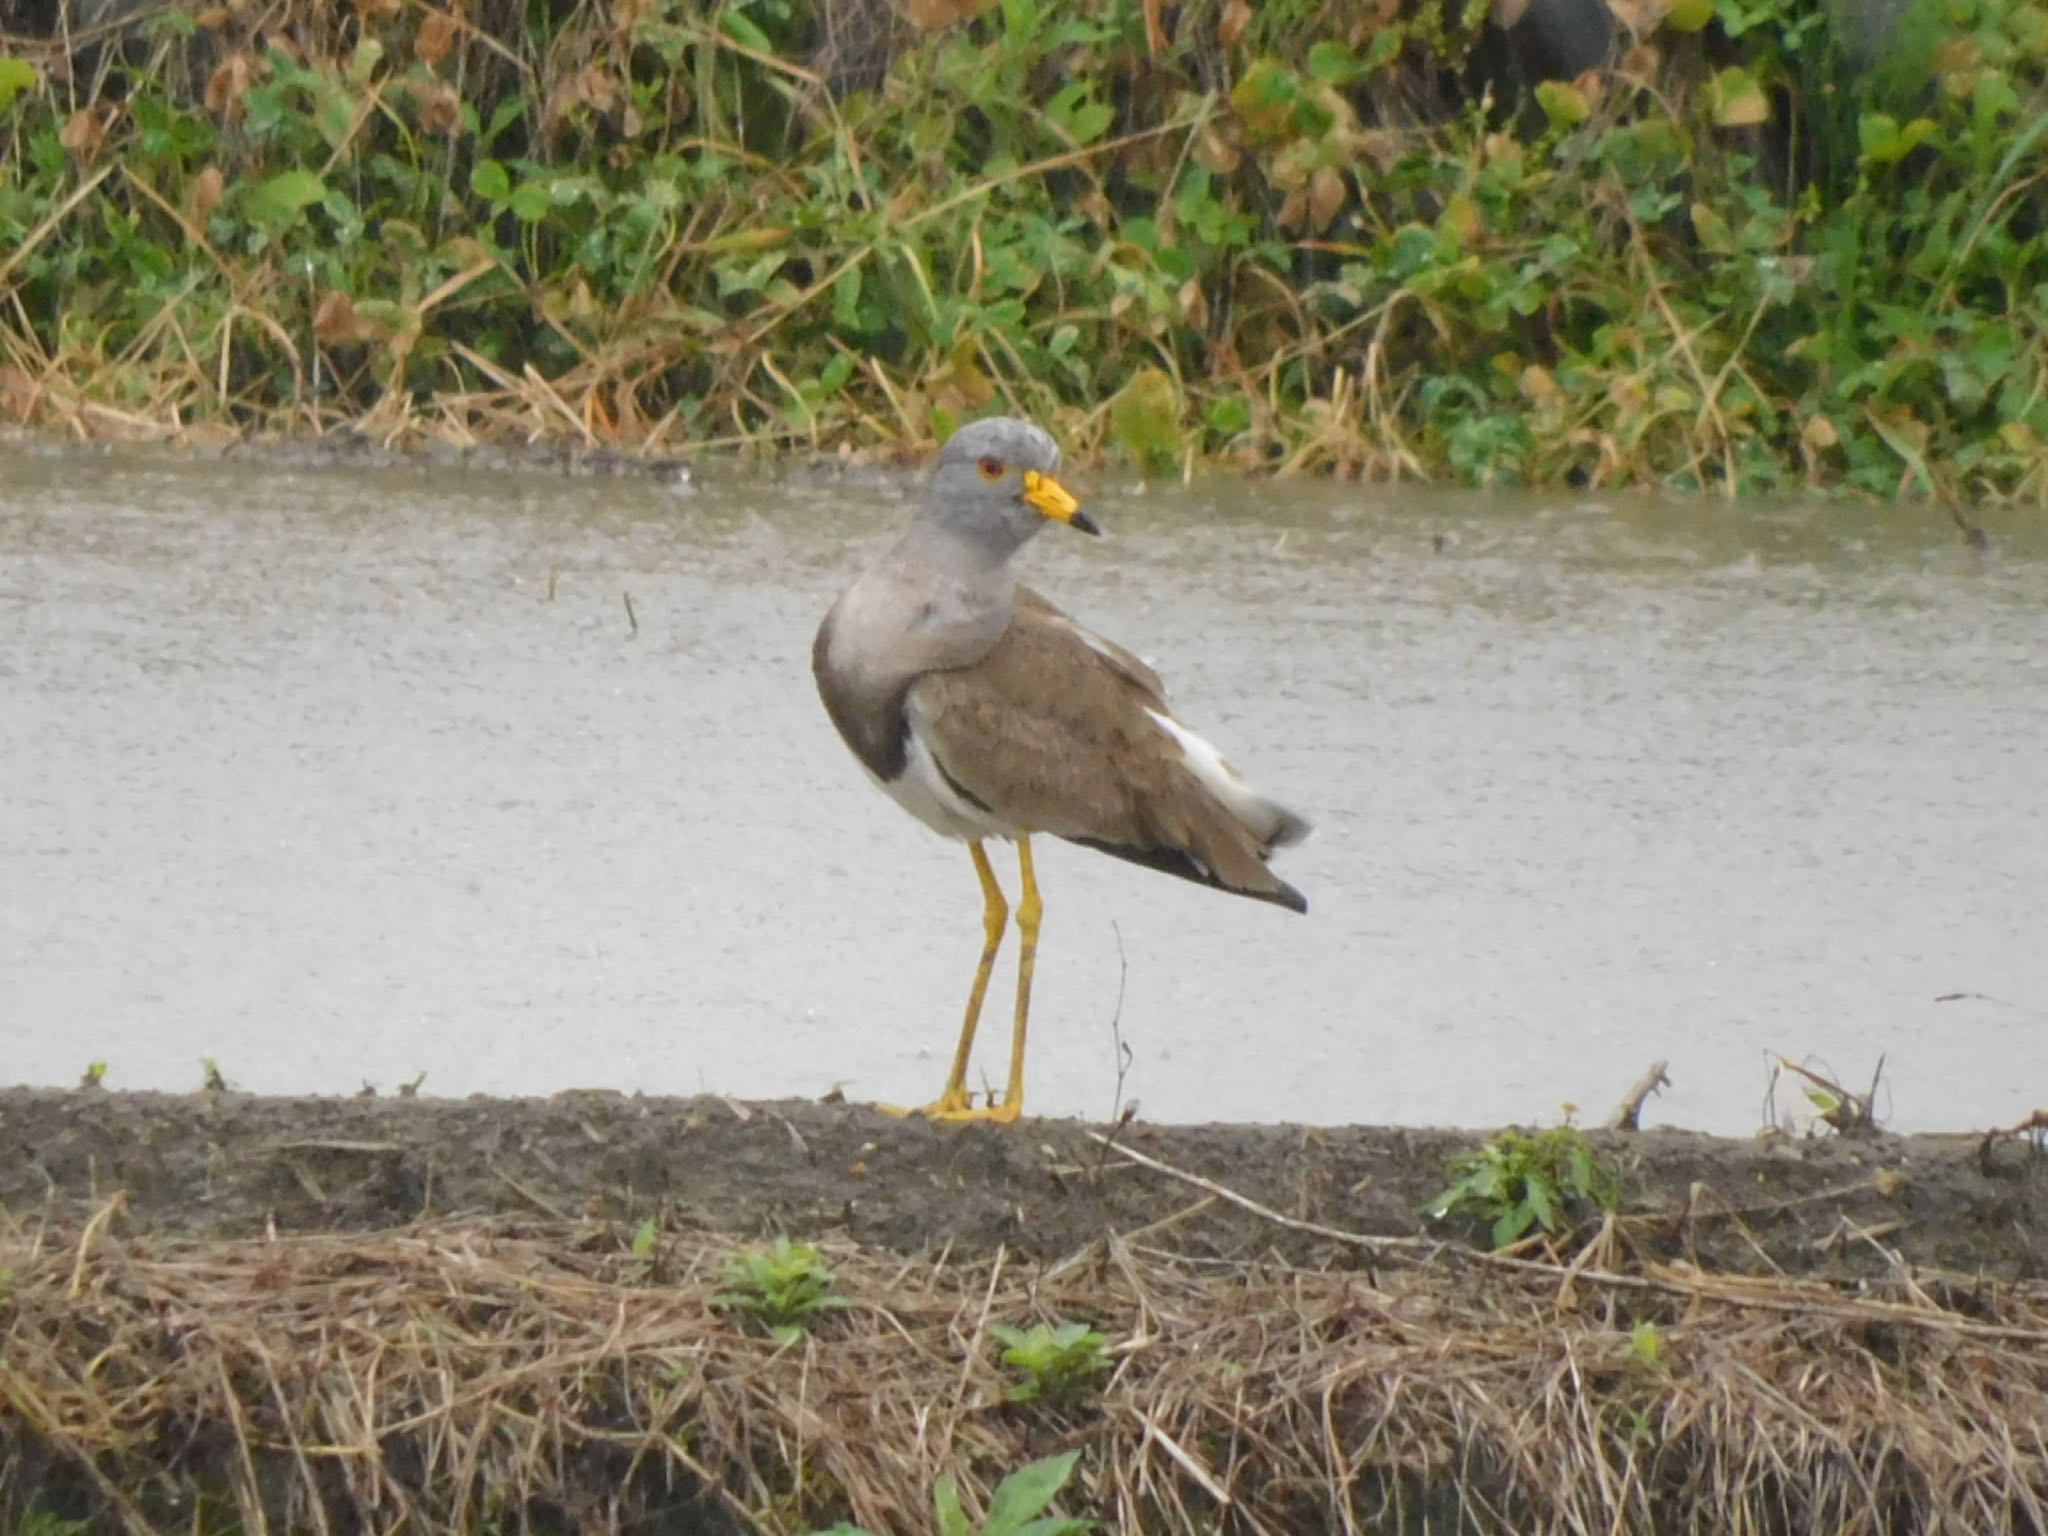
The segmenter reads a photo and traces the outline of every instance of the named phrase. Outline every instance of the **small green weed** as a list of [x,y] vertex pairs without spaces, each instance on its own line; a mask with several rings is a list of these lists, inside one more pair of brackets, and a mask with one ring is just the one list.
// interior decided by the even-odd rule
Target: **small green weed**
[[[834,1272],[816,1248],[777,1237],[769,1248],[741,1250],[726,1263],[721,1277],[728,1288],[712,1297],[713,1305],[747,1315],[766,1326],[779,1343],[788,1343],[801,1334],[819,1311],[847,1307],[851,1303],[833,1290]],[[636,1234],[635,1251],[639,1252],[639,1238]]]
[[1533,1134],[1510,1129],[1452,1160],[1453,1183],[1430,1202],[1427,1213],[1436,1219],[1454,1213],[1477,1215],[1491,1221],[1493,1247],[1508,1247],[1539,1224],[1545,1232],[1556,1232],[1572,1202],[1611,1211],[1618,1200],[1618,1179],[1599,1161],[1585,1133],[1567,1120],[1564,1124]]
[[626,1266],[626,1276],[632,1282],[643,1283],[653,1277],[658,1257],[659,1223],[651,1216],[644,1220],[636,1230],[629,1247],[630,1258]]
[[[1031,1463],[1004,1478],[991,1497],[987,1518],[977,1531],[962,1505],[955,1479],[949,1475],[940,1479],[935,1490],[935,1504],[941,1536],[1079,1536],[1096,1528],[1094,1521],[1046,1515],[1042,1513],[1070,1479],[1079,1452],[1069,1452]],[[813,1536],[870,1536],[863,1528],[843,1523]]]
[[82,1536],[92,1528],[89,1521],[62,1517],[47,1511],[31,1509],[15,1529],[15,1536]]
[[1105,1351],[1106,1337],[1081,1322],[1063,1322],[1054,1327],[1040,1322],[1027,1330],[997,1323],[991,1330],[1005,1347],[1001,1360],[1019,1375],[1005,1394],[1011,1402],[1066,1402],[1083,1395],[1112,1364]]
[[1632,1328],[1629,1353],[1633,1360],[1653,1370],[1662,1368],[1664,1361],[1664,1345],[1660,1331],[1654,1322],[1645,1319],[1637,1321]]

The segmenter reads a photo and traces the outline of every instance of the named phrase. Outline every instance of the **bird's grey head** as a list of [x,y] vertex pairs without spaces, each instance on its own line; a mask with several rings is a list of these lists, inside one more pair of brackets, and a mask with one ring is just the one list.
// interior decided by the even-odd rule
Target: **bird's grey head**
[[940,450],[918,520],[966,539],[1004,560],[1021,547],[1050,519],[1095,535],[1100,529],[1056,478],[1062,457],[1052,437],[1037,425],[1015,418],[993,416],[960,427]]

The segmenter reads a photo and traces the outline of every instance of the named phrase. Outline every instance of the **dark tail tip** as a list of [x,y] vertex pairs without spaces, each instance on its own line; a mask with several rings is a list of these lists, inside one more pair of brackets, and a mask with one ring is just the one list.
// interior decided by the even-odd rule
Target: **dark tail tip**
[[1297,913],[1306,915],[1308,908],[1307,898],[1301,891],[1286,882],[1275,879],[1278,890],[1268,893],[1251,893]]

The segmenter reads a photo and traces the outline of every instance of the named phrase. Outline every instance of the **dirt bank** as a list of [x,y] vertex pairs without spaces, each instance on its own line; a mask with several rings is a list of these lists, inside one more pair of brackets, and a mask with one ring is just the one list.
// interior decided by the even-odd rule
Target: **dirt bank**
[[[503,1215],[636,1224],[652,1214],[674,1229],[834,1238],[891,1251],[1064,1257],[1109,1231],[1153,1230],[1155,1241],[1187,1255],[1321,1262],[1344,1245],[1129,1160],[1080,1122],[1036,1121],[1017,1128],[931,1126],[848,1104],[648,1098],[579,1091],[545,1099],[265,1098],[225,1092],[188,1095],[0,1089],[0,1204],[15,1222],[81,1224],[118,1191],[126,1232],[215,1237],[386,1229],[429,1217]],[[1725,1139],[1673,1130],[1593,1133],[1621,1176],[1621,1234],[1641,1260],[1681,1258],[1718,1270],[1857,1277],[1885,1272],[1888,1249],[1907,1264],[2013,1280],[2041,1275],[2048,1256],[2048,1160],[2024,1139],[1972,1135]],[[1473,1131],[1136,1124],[1117,1134],[1118,1147],[1222,1186],[1294,1221],[1380,1237],[1474,1239],[1475,1225],[1426,1221],[1419,1212],[1446,1183],[1449,1158],[1482,1137]]]
[[[136,1536],[172,1530],[644,1531],[800,1536],[848,1518],[870,1531],[940,1535],[934,1491],[953,1478],[979,1511],[1005,1475],[1055,1452],[1080,1453],[1061,1506],[1116,1532],[1301,1536],[1341,1529],[1535,1536],[1592,1530],[1882,1533],[2048,1529],[2048,1287],[2040,1283],[2048,1162],[2029,1141],[1978,1136],[1730,1141],[1671,1131],[1595,1134],[1621,1182],[1618,1220],[1506,1258],[1476,1252],[1474,1227],[1417,1216],[1476,1132],[1126,1125],[1108,1147],[1080,1123],[946,1129],[857,1106],[563,1094],[546,1100],[278,1099],[15,1089],[0,1091],[0,1531],[53,1515]],[[773,1232],[818,1241],[835,1294],[807,1333],[775,1338],[727,1276],[736,1240]],[[1002,1332],[1069,1320],[1100,1330],[1103,1370],[1072,1400],[1020,1403]]]

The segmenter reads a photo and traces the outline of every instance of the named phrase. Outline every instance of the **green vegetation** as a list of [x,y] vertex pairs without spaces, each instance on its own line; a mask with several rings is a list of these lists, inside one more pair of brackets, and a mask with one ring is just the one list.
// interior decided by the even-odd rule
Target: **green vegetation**
[[64,1518],[42,1510],[31,1509],[15,1527],[14,1536],[83,1536],[92,1529],[90,1521]]
[[652,1216],[644,1219],[635,1231],[629,1246],[630,1261],[626,1269],[627,1278],[644,1282],[654,1279],[658,1262],[660,1229],[658,1221]]
[[[807,1329],[820,1311],[848,1307],[848,1300],[834,1291],[835,1273],[816,1248],[778,1236],[769,1248],[740,1250],[724,1266],[720,1276],[726,1289],[713,1296],[712,1305],[744,1314],[763,1324],[779,1342],[789,1343]],[[633,1254],[636,1263],[651,1264],[655,1234],[645,1225],[635,1239]]]
[[1164,14],[1127,0],[781,0],[536,0],[469,11],[383,0],[284,0],[264,7],[179,7],[0,58],[0,414],[84,434],[356,428],[382,439],[521,437],[664,452],[730,443],[878,446],[929,441],[963,415],[1002,404],[1048,421],[1080,452],[1115,448],[1157,472],[1203,458],[1285,469],[1460,480],[2048,498],[2048,2],[1915,0],[1881,49],[1851,49],[1813,0],[1699,0],[1637,8],[1615,68],[1517,94],[1504,75],[1483,89],[1484,5],[1194,1]]
[[[935,1490],[936,1515],[941,1536],[1079,1536],[1096,1528],[1093,1521],[1042,1514],[1069,1479],[1080,1453],[1072,1451],[1033,1462],[1005,1477],[992,1494],[986,1520],[978,1528],[972,1524],[962,1504],[955,1480],[949,1476],[941,1478]],[[869,1536],[861,1527],[843,1524],[814,1536]]]
[[1027,1330],[995,1323],[990,1330],[1005,1347],[1001,1359],[1018,1377],[1007,1391],[1010,1402],[1046,1401],[1053,1403],[1071,1402],[1092,1388],[1097,1377],[1111,1369],[1103,1335],[1078,1322],[1064,1322],[1054,1326],[1039,1322]]
[[1631,1359],[1653,1371],[1664,1367],[1664,1346],[1663,1337],[1656,1323],[1647,1319],[1640,1319],[1632,1325],[1629,1352]]
[[1573,1206],[1611,1212],[1619,1200],[1618,1177],[1599,1160],[1586,1134],[1568,1121],[1535,1134],[1508,1129],[1452,1161],[1453,1183],[1428,1204],[1428,1214],[1439,1219],[1450,1214],[1475,1215],[1491,1223],[1492,1245],[1498,1249],[1512,1245],[1539,1224],[1546,1233],[1557,1231]]

